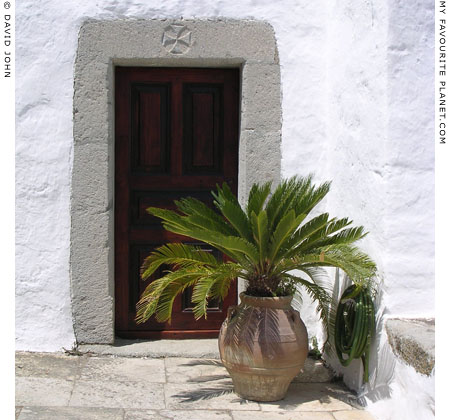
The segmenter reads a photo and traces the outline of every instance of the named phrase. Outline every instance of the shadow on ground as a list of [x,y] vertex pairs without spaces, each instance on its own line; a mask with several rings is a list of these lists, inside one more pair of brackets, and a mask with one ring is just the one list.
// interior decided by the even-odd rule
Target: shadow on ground
[[[285,398],[277,402],[260,402],[260,404],[277,405],[281,408],[288,410],[309,402],[319,402],[322,404],[330,404],[336,400],[348,404],[357,409],[363,408],[357,401],[357,396],[349,391],[345,385],[341,382],[335,382],[333,383],[292,383]],[[188,380],[189,383],[193,383],[205,385],[210,384],[214,386],[203,386],[194,390],[184,391],[174,395],[180,402],[191,403],[197,401],[215,399],[230,394],[234,394],[235,398],[231,401],[243,404],[251,402],[241,398],[234,393],[233,386],[230,376],[227,373],[222,375],[215,375],[199,376]],[[205,359],[195,359],[183,364],[183,366],[194,366],[205,365],[221,367],[223,366],[221,362],[217,360]]]

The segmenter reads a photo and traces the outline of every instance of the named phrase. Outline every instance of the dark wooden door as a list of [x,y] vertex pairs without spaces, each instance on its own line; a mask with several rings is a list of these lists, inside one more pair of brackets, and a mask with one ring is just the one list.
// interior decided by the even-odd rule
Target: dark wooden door
[[[136,302],[148,283],[141,280],[139,274],[142,261],[151,250],[167,242],[178,241],[188,242],[185,238],[165,231],[159,221],[146,213],[145,209],[150,206],[174,208],[173,201],[182,197],[192,196],[212,206],[211,191],[225,180],[236,193],[237,188],[238,155],[239,69],[145,68],[116,67],[115,123],[115,315],[117,336],[132,338],[176,338],[213,337],[217,335],[229,305],[237,303],[237,285],[233,286],[227,298],[221,303],[211,303],[207,319],[196,321],[193,316],[189,290],[176,300],[171,324],[158,322],[153,318],[144,324],[137,325],[134,320]],[[220,257],[217,251],[203,244],[204,247]]]

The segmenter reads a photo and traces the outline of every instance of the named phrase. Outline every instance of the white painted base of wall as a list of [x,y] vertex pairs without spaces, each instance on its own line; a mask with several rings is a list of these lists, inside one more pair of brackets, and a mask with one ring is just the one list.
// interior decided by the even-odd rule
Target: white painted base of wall
[[394,378],[390,385],[391,391],[391,398],[376,401],[372,401],[367,397],[367,409],[375,416],[377,420],[397,420],[401,419],[416,420],[434,420],[435,416],[435,378],[434,374],[429,377],[417,373],[413,367],[409,366],[398,360],[396,365]]

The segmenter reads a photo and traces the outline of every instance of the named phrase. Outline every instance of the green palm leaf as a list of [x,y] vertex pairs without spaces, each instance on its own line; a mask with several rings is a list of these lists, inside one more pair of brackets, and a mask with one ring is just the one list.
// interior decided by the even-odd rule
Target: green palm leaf
[[247,208],[247,216],[251,217],[252,212],[258,215],[263,208],[265,202],[270,193],[272,182],[267,182],[262,185],[254,184],[251,189],[249,193]]
[[150,207],[146,209],[149,214],[157,217],[163,220],[169,226],[173,225],[177,227],[182,230],[186,228],[186,221],[183,217],[171,210],[158,208],[154,207]]
[[198,319],[203,316],[207,317],[207,306],[209,298],[216,298],[223,299],[225,290],[228,290],[230,282],[235,279],[239,273],[239,266],[231,263],[222,264],[214,270],[209,272],[208,275],[201,278],[197,281],[194,287],[192,297],[192,302],[196,304],[193,310],[195,318]]
[[[269,227],[270,230],[274,230],[279,223],[281,219],[292,207],[295,202],[296,196],[300,194],[303,190],[307,188],[309,183],[311,182],[310,178],[300,179],[295,177],[288,180],[282,181],[276,189],[268,201],[266,207],[268,217]],[[301,214],[297,212],[294,214]]]
[[245,266],[248,267],[255,262],[257,263],[258,259],[257,250],[255,246],[244,239],[236,236],[226,236],[217,232],[208,230],[201,227],[192,225],[188,223],[183,227],[163,222],[163,226],[168,230],[174,233],[180,234],[209,244],[215,247],[226,255]]
[[300,246],[299,244],[308,241],[310,237],[319,232],[324,230],[329,222],[328,217],[329,217],[328,213],[324,213],[312,219],[306,223],[290,237],[288,242],[286,244],[286,253],[285,257],[288,258],[291,256],[299,254]]
[[[313,300],[317,303],[317,311],[321,320],[323,321],[323,325],[326,326],[328,325],[328,309],[331,302],[331,294],[321,285],[316,284],[314,281],[312,282],[297,276],[290,275],[289,277],[295,281],[298,284],[304,287]],[[314,275],[310,275],[313,280],[314,280]]]
[[299,246],[299,250],[302,252],[306,252],[311,249],[337,245],[350,244],[359,240],[366,236],[368,234],[364,230],[364,228],[360,226],[361,227],[356,227],[344,229],[335,235],[331,236],[326,236],[326,233],[321,237],[314,238],[304,243]]
[[219,265],[216,259],[211,253],[203,251],[200,247],[178,243],[170,243],[162,246],[156,249],[145,259],[141,269],[141,276],[144,280],[149,278],[161,265],[165,264],[170,265],[174,265],[182,267],[194,266],[198,265],[202,266],[206,265],[213,266]]
[[325,266],[329,266],[341,268],[356,284],[363,284],[375,275],[376,271],[376,264],[370,259],[368,255],[359,250],[358,248],[347,245],[337,245],[333,247],[326,247],[322,249],[315,250],[314,252],[300,256],[294,257],[291,260],[284,263],[283,271],[288,271],[296,269],[302,269],[302,267]]
[[[194,198],[184,198],[175,202],[177,211],[149,207],[148,212],[162,220],[164,228],[172,232],[212,246],[230,258],[232,262],[221,263],[211,254],[196,246],[185,244],[170,244],[161,246],[145,259],[142,269],[142,278],[149,278],[163,265],[171,266],[171,270],[150,284],[144,292],[137,306],[138,311],[137,320],[143,322],[155,313],[159,320],[169,320],[175,296],[192,285],[195,318],[206,316],[207,301],[214,298],[224,299],[233,280],[237,277],[247,280],[249,293],[261,296],[273,296],[293,293],[296,284],[301,286],[318,302],[320,315],[325,323],[332,325],[329,307],[330,293],[320,280],[323,273],[319,267],[337,267],[343,270],[358,287],[365,287],[376,272],[375,263],[353,244],[367,235],[362,226],[352,227],[349,218],[331,219],[328,213],[320,214],[303,223],[313,209],[327,195],[331,183],[326,182],[316,186],[312,184],[312,176],[291,178],[283,181],[271,192],[271,184],[253,185],[244,210],[226,183],[213,192],[215,211]],[[292,274],[293,269],[303,271],[310,280]],[[243,324],[242,337],[250,338],[245,329],[249,327]]]
[[295,210],[297,214],[302,213],[308,215],[313,208],[324,198],[329,191],[331,183],[330,182],[326,182],[322,184],[317,187],[311,186],[311,178],[308,178],[308,182],[305,189],[300,191],[297,197],[295,205]]
[[152,315],[156,314],[156,318],[158,322],[170,321],[175,298],[188,287],[194,286],[192,301],[197,304],[194,308],[194,312],[196,319],[206,315],[207,305],[208,298],[213,297],[223,298],[229,287],[229,283],[239,275],[240,266],[232,263],[221,263],[213,270],[209,267],[204,266],[199,268],[187,267],[180,268],[176,271],[170,271],[164,276],[150,284],[146,289],[137,305],[137,315],[136,319],[139,323],[147,321]]
[[178,294],[191,285],[206,272],[200,270],[194,271],[190,268],[183,268],[173,272],[169,272],[164,276],[154,281],[146,288],[137,304],[137,310],[136,321],[139,323],[146,322],[150,317],[156,313],[156,317],[159,322],[163,322],[170,319],[174,300]]
[[287,241],[292,233],[295,231],[303,218],[303,214],[295,218],[295,212],[291,209],[280,221],[276,227],[276,228],[271,239],[271,242],[269,250],[269,260],[275,260],[277,256],[278,252],[282,247],[285,241]]
[[261,267],[267,257],[267,253],[269,238],[268,224],[268,220],[266,211],[262,210],[258,215],[252,210],[251,217],[251,221],[254,239],[257,246],[260,257],[259,259]]
[[249,242],[252,242],[253,240],[251,225],[247,216],[238,203],[224,200],[222,203],[218,204],[218,206],[223,215],[228,221],[235,229],[240,236]]
[[202,226],[210,230],[217,231],[226,235],[236,235],[237,232],[217,213],[202,202],[194,198],[188,197],[174,202],[179,210],[189,217],[189,221],[198,226]]

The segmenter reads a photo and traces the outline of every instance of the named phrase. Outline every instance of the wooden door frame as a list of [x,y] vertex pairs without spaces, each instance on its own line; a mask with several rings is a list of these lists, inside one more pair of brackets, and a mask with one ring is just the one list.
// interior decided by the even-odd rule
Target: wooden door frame
[[80,30],[74,77],[74,144],[72,178],[70,265],[73,323],[77,343],[114,343],[114,66],[229,67],[240,68],[241,78],[238,196],[240,201],[244,201],[253,183],[270,180],[276,183],[280,180],[281,100],[278,54],[273,28],[267,22],[226,20],[193,20],[171,21],[166,20],[86,21]]

